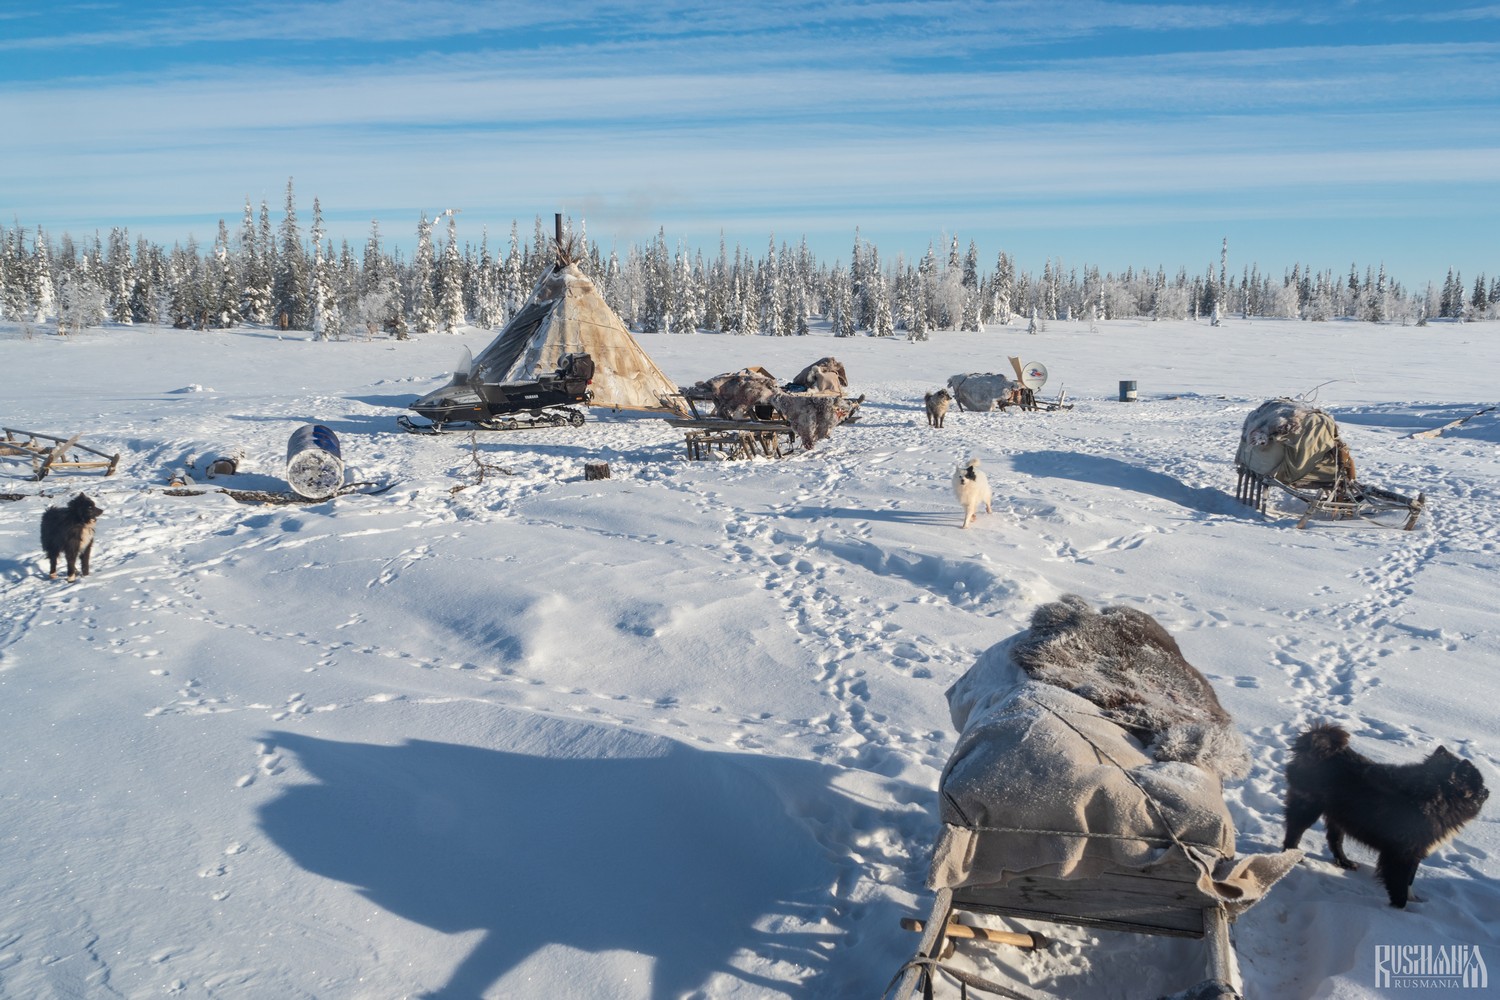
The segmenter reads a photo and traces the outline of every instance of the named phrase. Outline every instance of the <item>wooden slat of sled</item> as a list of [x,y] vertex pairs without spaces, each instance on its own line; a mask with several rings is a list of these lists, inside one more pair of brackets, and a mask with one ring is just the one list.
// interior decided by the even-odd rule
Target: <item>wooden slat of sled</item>
[[1205,902],[1195,883],[1123,873],[1107,873],[1085,880],[1063,880],[1020,876],[1001,888],[965,887],[954,891],[954,907],[981,912],[1141,933],[1196,937],[1203,936]]
[[[949,936],[1025,947],[1024,932],[994,932],[972,935],[956,921],[959,910],[1031,921],[1065,924],[1140,934],[1201,938],[1205,941],[1205,965],[1208,977],[1241,988],[1238,968],[1230,937],[1228,915],[1223,908],[1205,900],[1194,881],[1132,873],[1106,873],[1087,879],[1068,880],[1020,877],[1001,887],[972,886],[938,890],[928,921],[905,920],[902,925],[923,932],[917,955],[941,961],[951,949]],[[895,1000],[910,1000],[931,973],[909,966],[896,992]]]
[[[67,439],[57,436],[8,428],[0,428],[6,437],[0,443],[0,457],[25,457],[31,459],[35,481],[40,481],[51,471],[58,469],[92,470],[103,469],[105,475],[113,475],[119,461],[119,454],[111,455],[78,442],[81,433]],[[99,460],[81,460],[68,454],[75,449],[99,456]]]

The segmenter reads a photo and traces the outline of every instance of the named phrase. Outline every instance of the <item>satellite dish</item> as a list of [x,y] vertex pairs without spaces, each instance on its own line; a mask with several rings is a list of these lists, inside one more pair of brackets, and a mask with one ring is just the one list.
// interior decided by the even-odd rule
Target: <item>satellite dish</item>
[[1034,392],[1041,389],[1046,383],[1048,376],[1047,368],[1042,363],[1029,363],[1023,366],[1021,373],[1021,380],[1023,385]]

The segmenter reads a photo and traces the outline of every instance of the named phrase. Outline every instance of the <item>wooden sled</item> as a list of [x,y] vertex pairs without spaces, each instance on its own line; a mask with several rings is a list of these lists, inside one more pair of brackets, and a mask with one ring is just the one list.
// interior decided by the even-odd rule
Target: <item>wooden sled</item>
[[[29,459],[33,468],[33,480],[40,481],[54,469],[73,469],[83,471],[102,469],[105,476],[113,475],[121,456],[108,454],[77,442],[81,434],[68,438],[5,427],[0,429],[5,435],[0,444],[0,457]],[[96,460],[85,459],[76,455],[77,450],[100,457]]]
[[[673,404],[678,400],[691,415],[664,418],[674,427],[684,430],[688,460],[719,459],[781,458],[793,454],[797,447],[797,435],[787,420],[770,405],[758,407],[754,419],[729,419],[719,415],[716,398],[712,394],[687,389],[666,399]],[[855,398],[843,398],[848,408],[839,425],[843,426],[854,421],[866,397],[862,394]]]
[[1028,987],[1005,985],[944,964],[956,939],[1029,948],[1046,947],[1046,939],[1037,933],[996,931],[960,923],[956,916],[962,911],[1139,934],[1202,938],[1205,942],[1206,978],[1199,982],[1185,982],[1180,989],[1194,988],[1193,1000],[1240,1000],[1241,979],[1229,935],[1229,916],[1222,904],[1204,896],[1197,886],[1197,872],[1189,868],[1179,873],[1109,872],[1090,879],[1017,878],[1002,886],[969,886],[939,889],[928,921],[905,919],[903,926],[923,933],[915,958],[907,962],[891,985],[896,987],[894,1000],[908,1000],[920,989],[923,1000],[933,1000],[940,974],[957,982],[962,990],[973,989],[1019,1000],[1050,1000],[1051,995]]
[[1313,517],[1323,515],[1335,520],[1359,518],[1387,524],[1382,516],[1398,511],[1406,513],[1401,530],[1413,530],[1425,505],[1425,493],[1420,493],[1414,498],[1380,488],[1361,484],[1354,476],[1354,467],[1347,446],[1340,442],[1335,445],[1337,454],[1329,464],[1334,470],[1331,475],[1312,476],[1288,483],[1269,475],[1262,475],[1237,462],[1236,500],[1266,514],[1268,489],[1278,491],[1303,502],[1306,506],[1296,526],[1304,529]]

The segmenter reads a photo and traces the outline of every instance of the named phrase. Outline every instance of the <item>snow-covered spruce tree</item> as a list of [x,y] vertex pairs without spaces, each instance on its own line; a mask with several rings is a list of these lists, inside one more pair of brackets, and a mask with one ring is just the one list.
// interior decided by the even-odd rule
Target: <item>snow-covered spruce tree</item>
[[726,275],[726,287],[725,304],[722,320],[721,333],[743,334],[742,321],[745,309],[744,299],[745,291],[743,277],[744,249],[737,243],[732,266]]
[[130,297],[134,282],[134,262],[131,255],[128,233],[123,228],[113,227],[109,235],[102,279],[106,293],[108,317],[111,321],[124,324],[131,323]]
[[243,321],[258,324],[267,324],[270,319],[270,297],[271,281],[264,254],[264,246],[259,236],[250,202],[247,197],[240,230],[241,284],[239,291],[239,310]]
[[56,289],[53,277],[53,268],[48,247],[48,242],[42,228],[38,225],[33,245],[32,264],[32,298],[30,314],[34,322],[41,324],[56,313],[57,307]]
[[[19,282],[20,262],[19,254],[13,249],[14,232],[9,232],[0,224],[0,320],[11,320],[19,314],[19,304],[13,296],[16,286]],[[16,230],[20,228],[18,223]]]
[[641,332],[649,333],[662,332],[669,326],[670,272],[666,254],[664,229],[659,228],[658,233],[647,247],[640,259],[642,282],[642,296],[640,304],[639,319]]
[[524,276],[525,294],[529,295],[543,275],[556,261],[556,255],[551,246],[552,239],[545,227],[541,215],[534,217],[534,231],[530,254],[527,258]]
[[499,265],[492,257],[488,244],[487,228],[482,231],[479,259],[471,279],[474,308],[474,323],[485,329],[495,329],[503,325],[506,316],[501,303]]
[[849,271],[850,293],[853,310],[853,322],[856,329],[867,329],[872,325],[871,308],[868,298],[867,282],[868,266],[866,250],[858,225],[855,231]]
[[328,340],[331,335],[327,328],[327,315],[330,296],[327,262],[324,255],[322,243],[325,232],[322,219],[319,199],[315,196],[313,204],[313,216],[310,234],[312,257],[309,269],[308,294],[309,324],[316,340]]
[[750,336],[760,334],[759,322],[758,297],[753,267],[747,263],[743,269],[743,276],[736,280],[739,309],[735,332],[740,335]]
[[135,251],[135,279],[131,292],[131,310],[133,323],[155,325],[161,323],[164,309],[166,264],[161,248],[141,237],[137,241]]
[[854,312],[852,282],[847,272],[836,264],[829,276],[828,286],[829,306],[829,318],[835,337],[852,337],[857,333]]
[[878,249],[870,245],[865,260],[865,298],[871,336],[890,337],[894,335],[894,321],[890,290],[880,264]]
[[680,239],[673,264],[674,275],[673,282],[675,290],[672,300],[673,310],[670,330],[677,333],[697,333],[701,313],[700,296],[698,284],[688,250]]
[[436,300],[438,322],[444,331],[452,333],[464,322],[463,286],[464,280],[462,261],[457,244],[455,217],[449,213],[447,237],[437,275]]
[[997,256],[994,287],[995,299],[994,314],[996,321],[1003,325],[1009,325],[1013,317],[1015,286],[1015,276],[1014,265],[1011,258],[1002,250]]
[[625,299],[622,270],[616,250],[613,246],[604,266],[603,275],[597,286],[609,306],[628,324],[629,320],[624,320],[625,314],[620,307]]
[[[936,323],[938,318],[938,267],[933,247],[930,243],[926,252],[918,264],[916,271],[916,283],[913,289],[912,303],[913,319],[920,313],[923,340]],[[909,333],[912,327],[909,323],[908,327]]]
[[432,225],[423,210],[417,228],[417,246],[411,273],[411,331],[418,335],[429,334],[437,331],[440,321],[434,289],[435,266],[431,232]]
[[718,256],[706,271],[701,327],[707,330],[722,330],[726,306],[726,275],[728,267],[726,241],[722,229],[719,242]]
[[500,295],[504,313],[503,322],[508,322],[521,307],[529,293],[529,289],[524,285],[523,256],[518,233],[518,222],[512,220],[508,249],[501,271]]
[[959,308],[959,330],[978,333],[983,330],[981,315],[980,284],[977,243],[971,241],[964,259],[961,276],[961,300]]
[[784,286],[778,260],[774,233],[770,238],[767,257],[761,267],[759,317],[761,331],[770,336],[785,336],[789,333],[784,324]]
[[[796,254],[787,252],[784,246],[782,256],[786,293],[784,299],[785,306],[784,327],[790,335],[805,336],[810,333],[810,303],[813,293],[811,286],[813,265],[804,237]],[[858,307],[855,311],[857,321]]]
[[273,321],[279,329],[308,329],[311,320],[308,287],[308,261],[302,242],[296,214],[293,180],[288,178],[284,216],[280,229],[279,245],[273,282]]
[[189,235],[186,246],[175,245],[169,258],[168,281],[171,299],[170,315],[174,328],[203,330],[207,324],[207,301],[205,291],[204,267],[196,240]]
[[107,319],[106,305],[107,295],[99,274],[101,269],[86,251],[73,269],[65,269],[59,279],[57,321],[58,334],[63,335],[102,325]]
[[240,297],[239,292],[242,280],[237,273],[236,260],[230,249],[230,239],[225,222],[221,219],[219,223],[211,261],[207,277],[208,288],[207,292],[209,325],[219,329],[235,327],[240,321]]
[[270,238],[268,207],[263,199],[260,208],[259,226],[253,221],[248,200],[241,233],[241,251],[244,262],[240,300],[240,310],[243,321],[268,326],[273,320],[273,266],[271,256],[274,246]]

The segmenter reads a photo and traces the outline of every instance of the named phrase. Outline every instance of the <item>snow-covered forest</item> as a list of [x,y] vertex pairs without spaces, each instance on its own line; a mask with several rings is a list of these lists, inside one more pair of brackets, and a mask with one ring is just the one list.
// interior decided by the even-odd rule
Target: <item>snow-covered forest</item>
[[[1227,240],[1201,273],[1145,267],[1114,272],[1047,259],[1040,275],[1017,269],[1014,257],[1000,249],[988,270],[979,246],[953,235],[914,262],[900,254],[888,259],[855,231],[847,263],[815,260],[803,239],[793,246],[770,235],[763,254],[723,242],[708,253],[670,240],[662,229],[648,244],[606,250],[587,236],[586,221],[567,219],[565,236],[585,270],[597,278],[610,305],[638,332],[714,331],[778,336],[804,334],[812,317],[827,321],[836,334],[925,339],[932,329],[980,330],[991,324],[1144,317],[1162,319],[1238,316],[1424,324],[1429,318],[1476,319],[1500,317],[1500,276],[1476,275],[1470,284],[1453,268],[1442,282],[1407,286],[1380,266],[1351,264],[1347,272],[1295,263],[1278,275],[1252,264],[1230,269]],[[461,244],[452,212],[416,221],[416,249],[409,260],[388,244],[376,221],[362,249],[328,239],[318,198],[305,234],[290,179],[281,218],[274,226],[268,204],[246,205],[237,229],[220,220],[212,246],[205,250],[193,237],[166,249],[119,227],[81,239],[16,225],[0,229],[0,320],[51,325],[61,333],[104,324],[168,324],[182,328],[227,328],[247,323],[310,331],[328,339],[381,334],[402,338],[469,325],[494,329],[508,321],[552,258],[550,229],[538,215],[528,241],[514,220],[504,244],[492,246],[489,232]]]

